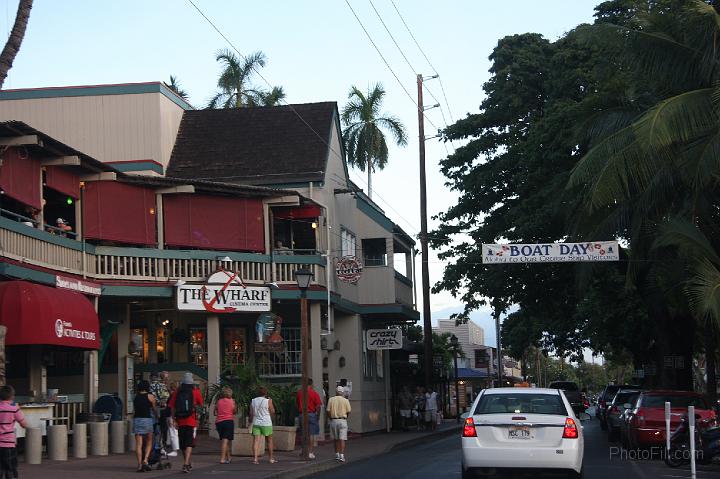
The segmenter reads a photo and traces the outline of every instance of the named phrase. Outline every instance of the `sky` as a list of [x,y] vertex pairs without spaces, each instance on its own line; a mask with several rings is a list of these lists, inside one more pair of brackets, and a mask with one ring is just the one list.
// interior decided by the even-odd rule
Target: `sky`
[[[243,55],[260,50],[266,54],[269,63],[260,72],[269,84],[283,86],[289,103],[336,101],[342,107],[353,84],[363,90],[380,81],[387,91],[384,110],[400,118],[407,128],[409,140],[405,148],[391,147],[388,167],[373,176],[373,198],[389,217],[414,237],[420,232],[416,75],[440,74],[447,98],[446,104],[438,80],[428,80],[425,85],[438,101],[425,92],[425,106],[440,102],[443,107],[427,110],[426,136],[436,135],[436,129],[477,111],[483,99],[482,84],[489,79],[489,56],[501,37],[535,31],[553,41],[579,24],[592,21],[593,8],[601,0],[518,0],[511,2],[480,0],[394,0],[401,19],[390,0],[348,0],[389,65],[382,60],[344,0],[266,0],[262,2],[206,0],[192,0]],[[214,93],[220,66],[214,59],[218,50],[231,48],[187,0],[74,0],[52,1],[35,1],[24,43],[3,88],[20,88],[156,81],[169,81],[170,74],[177,76],[194,106],[203,107]],[[445,186],[438,164],[453,148],[434,139],[426,141],[428,212],[431,218],[456,202],[457,194]],[[434,322],[462,309],[462,303],[445,291],[430,297]],[[7,34],[13,23],[18,0],[0,0],[0,34]],[[475,312],[472,319],[485,328],[486,344],[494,344],[495,332],[488,310]],[[444,265],[433,251],[430,256],[431,284],[441,279]],[[351,180],[366,190],[365,173],[351,170]],[[376,14],[374,6],[408,61],[408,65]],[[404,20],[430,62],[426,60],[405,27]],[[267,87],[261,78],[256,78],[256,84]],[[431,229],[438,223],[430,218]]]

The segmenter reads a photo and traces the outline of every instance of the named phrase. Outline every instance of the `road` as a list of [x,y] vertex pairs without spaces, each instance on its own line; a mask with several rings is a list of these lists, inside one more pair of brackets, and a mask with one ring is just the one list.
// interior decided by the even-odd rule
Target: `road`
[[[460,440],[457,436],[394,452],[368,460],[348,463],[342,466],[314,476],[313,478],[370,479],[423,479],[460,478]],[[672,470],[661,461],[630,458],[625,453],[621,458],[619,448],[608,443],[605,433],[600,429],[598,421],[594,418],[583,423],[585,438],[585,452],[584,461],[585,479],[645,479],[668,478],[690,478],[689,466]],[[720,477],[720,466],[698,466],[697,478],[707,479]],[[352,442],[348,442],[347,458],[352,459]],[[523,477],[537,478],[537,474],[528,474]],[[548,475],[547,477],[559,477],[556,475]],[[648,454],[647,450],[639,454]]]

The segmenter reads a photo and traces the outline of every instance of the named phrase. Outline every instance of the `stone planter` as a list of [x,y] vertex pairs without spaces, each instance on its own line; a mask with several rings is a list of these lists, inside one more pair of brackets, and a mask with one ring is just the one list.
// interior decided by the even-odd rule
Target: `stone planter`
[[293,451],[295,448],[297,427],[293,426],[273,426],[273,441],[274,449],[278,451]]
[[[232,447],[231,454],[239,456],[253,456],[253,437],[251,434],[251,430],[247,428],[236,428],[234,434],[234,439],[232,443]],[[261,436],[261,450],[265,450],[265,438]]]

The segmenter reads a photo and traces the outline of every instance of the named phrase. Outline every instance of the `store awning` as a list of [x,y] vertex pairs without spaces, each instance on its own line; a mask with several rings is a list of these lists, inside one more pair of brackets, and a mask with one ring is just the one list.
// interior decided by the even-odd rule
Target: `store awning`
[[7,326],[6,345],[53,345],[89,349],[100,349],[99,320],[93,305],[84,295],[70,291],[57,289],[23,281],[0,282],[0,324]]
[[306,205],[295,207],[283,207],[273,208],[272,212],[275,219],[311,219],[318,218],[321,214],[321,210],[319,206],[311,204],[306,204]]

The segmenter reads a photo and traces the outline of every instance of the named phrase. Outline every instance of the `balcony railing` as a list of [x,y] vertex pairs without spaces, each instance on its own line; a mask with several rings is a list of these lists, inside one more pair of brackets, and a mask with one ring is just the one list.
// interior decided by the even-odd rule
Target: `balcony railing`
[[395,288],[396,302],[408,305],[414,305],[413,285],[412,281],[400,273],[395,270]]

